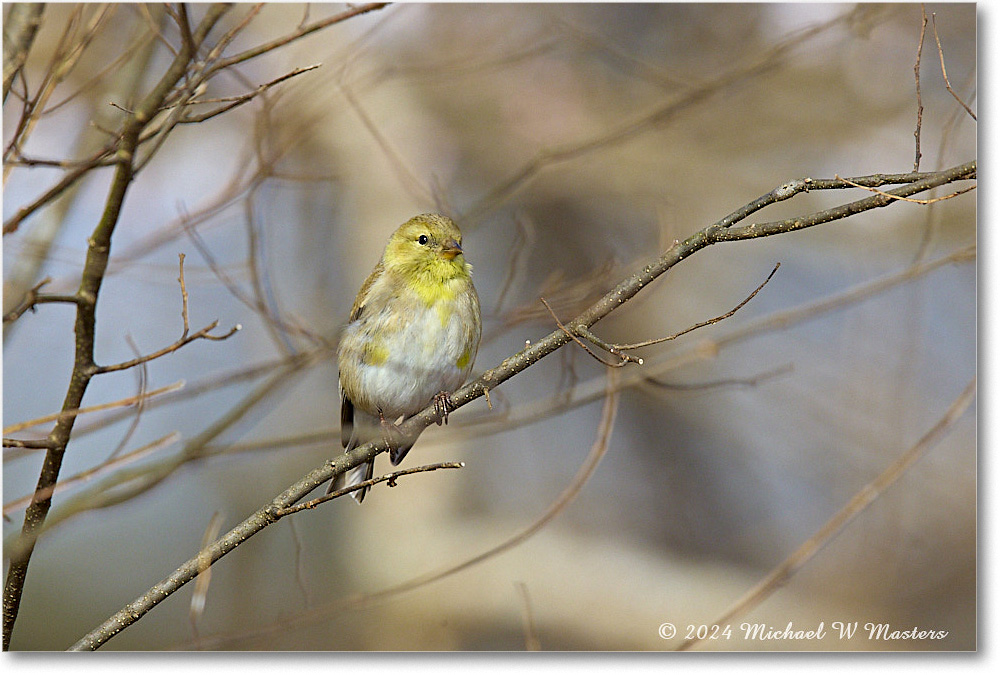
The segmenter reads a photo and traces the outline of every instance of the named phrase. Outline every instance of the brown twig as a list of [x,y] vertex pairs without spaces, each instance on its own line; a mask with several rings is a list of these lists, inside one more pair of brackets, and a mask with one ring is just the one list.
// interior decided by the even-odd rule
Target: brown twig
[[183,115],[177,123],[184,124],[200,123],[236,108],[254,99],[276,85],[303,73],[319,68],[323,64],[314,64],[314,65],[296,68],[292,71],[259,86],[254,91],[237,96],[198,100],[191,100],[175,104],[171,107],[179,105],[190,106],[211,103],[226,103],[228,104],[198,115]]
[[701,392],[729,387],[747,387],[752,388],[757,387],[760,383],[791,372],[794,368],[792,364],[786,364],[779,367],[754,376],[743,378],[731,378],[699,383],[671,383],[655,377],[648,377],[644,379],[643,384],[648,384],[664,390],[679,391],[694,391]]
[[107,403],[73,409],[64,410],[8,426],[3,429],[3,434],[14,433],[36,426],[59,420],[74,418],[80,415],[106,410],[134,405],[141,400],[176,391],[184,387],[184,380],[148,392],[138,396],[133,396]]
[[42,530],[5,541],[5,551],[13,557],[28,547],[33,546],[37,536],[85,512],[121,504],[152,489],[188,463],[203,458],[207,445],[246,416],[258,405],[272,395],[293,376],[302,371],[306,362],[290,362],[286,359],[284,367],[240,400],[203,431],[186,442],[177,455],[129,469],[120,470],[102,482],[72,496],[50,514]]
[[395,487],[397,479],[402,476],[442,469],[460,469],[465,467],[465,462],[441,462],[392,472],[379,477],[366,480],[354,485],[348,486],[334,491],[321,497],[290,507],[276,510],[274,514],[277,519],[308,509],[313,509],[324,503],[362,489],[366,489],[374,485],[385,482],[391,487]]
[[541,644],[537,634],[534,617],[534,614],[527,586],[524,582],[518,582],[514,585],[518,590],[522,605],[522,621],[525,637],[525,651],[539,651],[541,648]]
[[871,187],[866,186],[855,183],[848,179],[841,178],[835,175],[836,179],[841,180],[850,185],[892,199],[923,205],[927,205],[953,198],[977,188],[975,185],[958,190],[942,197],[927,199],[916,199],[900,196]]
[[854,12],[848,12],[821,25],[804,30],[773,47],[749,64],[741,64],[720,76],[686,91],[681,95],[631,120],[627,120],[612,128],[577,142],[539,150],[533,159],[528,161],[480,199],[460,216],[463,222],[472,221],[491,211],[530,182],[549,166],[579,157],[601,149],[621,144],[703,102],[733,85],[744,85],[753,77],[761,75],[779,66],[785,58],[797,45],[847,21]]
[[[117,468],[151,454],[180,440],[180,434],[175,431],[163,437],[120,456],[110,457],[103,462],[91,468],[59,481],[55,485],[45,488],[42,492],[42,496],[51,496],[56,492],[76,484],[87,481],[113,468]],[[27,506],[36,495],[32,494],[5,504],[3,508],[3,516]]]
[[[204,611],[206,603],[208,590],[211,580],[211,561],[206,558],[200,561],[200,569],[195,581],[195,587],[192,596],[189,609],[189,619],[196,642],[198,639],[197,623]],[[203,534],[200,550],[206,548],[217,536],[223,521],[222,512],[216,511],[211,518]]]
[[[26,449],[35,450],[52,448],[52,442],[48,439],[19,439],[3,438],[3,447]],[[4,459],[6,462],[7,456],[5,452]]]
[[[114,459],[124,448],[138,428],[144,412],[147,398],[145,395],[148,381],[148,365],[144,362],[140,367],[134,370],[136,377],[138,390],[137,394],[138,400],[134,414],[125,433],[117,445],[109,455],[108,460]],[[126,334],[125,339],[135,357],[141,357],[141,352],[130,335]]]
[[932,12],[932,25],[939,55],[942,74],[948,91],[973,119],[977,121],[977,116],[971,109],[954,90],[951,85],[946,70],[942,47],[936,26],[936,14]]
[[207,70],[208,75],[236,64],[241,63],[276,49],[329,26],[369,12],[380,10],[390,3],[368,3],[363,5],[351,6],[342,12],[299,28],[289,34],[258,46],[251,48],[225,59],[221,59]]
[[42,302],[75,302],[75,298],[71,296],[50,296],[46,301],[39,293],[40,289],[52,281],[51,277],[45,277],[31,288],[20,303],[10,311],[3,315],[3,323],[5,324],[16,320],[22,316],[26,311],[34,311],[36,305]]
[[179,253],[179,274],[178,281],[181,289],[183,329],[182,336],[172,344],[155,352],[113,365],[96,366],[95,373],[104,373],[125,370],[148,362],[174,352],[186,345],[199,339],[218,341],[225,340],[242,329],[242,324],[236,324],[226,333],[219,335],[212,335],[211,331],[217,327],[218,319],[194,333],[190,334],[188,303],[189,300],[184,277],[184,266],[185,254]]
[[[622,367],[629,362],[633,362],[639,365],[643,363],[642,359],[625,354],[620,353],[611,348],[605,348],[612,354],[620,357],[619,362],[607,362],[589,348],[577,335],[572,332],[561,322],[544,297],[540,297],[540,301],[548,309],[556,324],[565,334],[596,360],[606,366],[615,368]],[[593,336],[585,329],[578,330],[583,336],[592,341],[597,337]]]
[[4,22],[2,100],[5,102],[14,78],[21,70],[30,51],[42,19],[44,8],[44,3],[13,3]]
[[[625,357],[623,351],[636,349],[672,340],[698,329],[720,322],[732,316],[754,298],[772,278],[780,267],[780,261],[774,267],[766,279],[749,295],[731,310],[719,316],[695,324],[677,333],[664,337],[628,344],[610,344],[599,338],[588,330],[584,329],[582,333],[584,337],[611,353]],[[638,358],[637,363],[642,364],[642,360]]]
[[914,67],[914,72],[916,89],[917,115],[916,125],[914,133],[915,143],[915,156],[913,168],[914,172],[919,171],[919,167],[921,158],[921,150],[920,146],[922,122],[923,108],[920,85],[920,68],[925,35],[928,19],[923,2],[921,4],[921,15],[922,19],[916,59]]
[[[971,404],[976,395],[976,378],[973,378],[941,418],[919,441],[904,452],[880,474],[855,494],[836,514],[770,573],[736,602],[711,624],[725,625],[757,606],[782,586],[861,513],[873,503],[909,469],[914,463],[939,442],[962,416]],[[694,638],[685,641],[677,647],[678,651],[687,650],[699,643],[702,639]]]

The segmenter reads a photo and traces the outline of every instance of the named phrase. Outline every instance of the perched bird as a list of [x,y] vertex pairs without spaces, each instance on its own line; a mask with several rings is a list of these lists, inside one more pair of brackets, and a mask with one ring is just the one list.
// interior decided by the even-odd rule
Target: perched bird
[[[473,366],[481,336],[481,317],[479,300],[471,278],[472,266],[464,260],[460,230],[451,219],[435,213],[415,216],[398,228],[389,240],[380,261],[363,284],[355,300],[338,350],[341,397],[341,441],[346,453],[370,441],[393,437],[396,419],[416,414],[434,401],[445,420],[451,403],[448,396],[463,384]],[[334,478],[328,492],[372,478],[374,462],[368,462]],[[406,439],[397,433],[390,459],[393,465],[400,463],[416,439]],[[360,504],[367,492],[367,487],[351,494]]]

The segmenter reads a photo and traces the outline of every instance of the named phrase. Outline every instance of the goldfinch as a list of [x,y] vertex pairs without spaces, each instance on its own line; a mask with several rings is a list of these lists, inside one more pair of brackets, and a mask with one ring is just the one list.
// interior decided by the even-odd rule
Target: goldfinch
[[[390,237],[380,261],[363,284],[355,300],[338,349],[341,402],[341,438],[345,453],[370,441],[390,436],[396,421],[419,412],[433,402],[439,404],[442,415],[446,420],[450,394],[464,383],[473,366],[481,336],[480,302],[472,281],[472,266],[465,261],[460,230],[450,218],[437,214],[422,214],[409,219]],[[334,478],[329,491],[357,484],[373,476],[373,462],[368,462]],[[415,441],[396,434],[397,447],[389,454],[394,466],[405,457]],[[351,493],[359,505],[364,500],[368,487]]]

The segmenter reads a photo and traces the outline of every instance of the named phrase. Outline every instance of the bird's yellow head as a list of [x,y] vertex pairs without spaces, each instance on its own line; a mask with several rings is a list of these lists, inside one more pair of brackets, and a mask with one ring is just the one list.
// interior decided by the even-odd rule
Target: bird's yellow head
[[469,277],[472,266],[465,262],[461,245],[462,237],[460,230],[450,218],[436,214],[422,214],[412,218],[397,229],[387,244],[382,261],[387,271],[398,272],[417,283],[442,283],[455,278]]

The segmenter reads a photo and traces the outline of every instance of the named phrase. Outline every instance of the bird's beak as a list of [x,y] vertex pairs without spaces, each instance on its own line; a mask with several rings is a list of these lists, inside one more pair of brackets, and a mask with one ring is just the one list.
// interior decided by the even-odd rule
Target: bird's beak
[[452,260],[459,255],[463,253],[461,246],[455,239],[448,239],[443,244],[441,252],[442,257],[448,260]]

